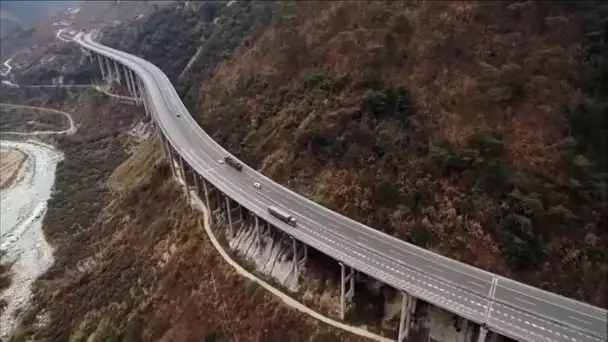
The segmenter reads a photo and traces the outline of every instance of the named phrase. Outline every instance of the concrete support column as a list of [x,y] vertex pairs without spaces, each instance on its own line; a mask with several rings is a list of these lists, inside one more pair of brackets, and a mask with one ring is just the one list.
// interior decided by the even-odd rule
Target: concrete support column
[[108,73],[108,83],[109,83],[115,79],[114,75],[114,71],[112,67],[111,66],[109,58],[108,58],[105,56],[103,56],[104,62],[105,60],[105,65],[107,69]]
[[487,327],[485,325],[481,325],[483,326],[480,326],[480,329],[478,337],[477,342],[485,342],[488,331]]
[[[348,275],[346,275],[346,266],[340,262],[341,270],[341,303],[340,301],[341,307],[341,319],[344,319],[345,315],[345,311],[346,299],[351,299],[354,295],[354,269],[350,268],[350,271]],[[348,291],[346,291],[346,283],[348,282],[350,283],[350,287]]]
[[151,106],[149,102],[149,96],[148,96],[144,93],[142,97],[142,100],[144,107],[146,115],[145,118],[150,117],[150,122],[153,127],[156,127],[155,119],[153,113],[151,109]]
[[298,266],[299,262],[298,258],[297,245],[297,241],[296,239],[292,237],[293,255],[293,259],[292,266],[294,274],[297,278]]
[[255,220],[255,226],[257,237],[258,250],[259,249],[261,252],[262,241],[262,237],[259,224],[259,220],[258,216],[254,214]]
[[173,178],[175,178],[177,177],[177,173],[175,169],[173,154],[172,148],[171,147],[166,139],[161,134],[161,139],[163,140],[165,148],[167,152],[168,159],[172,173]]
[[397,342],[401,342],[409,336],[409,330],[411,318],[411,312],[410,305],[412,297],[406,293],[402,291],[402,304],[401,311],[400,322],[398,330],[398,335]]
[[207,182],[204,178],[201,179],[203,186],[206,206],[209,218],[209,222],[211,226],[213,223],[213,216],[211,211],[211,207]]
[[147,103],[147,99],[145,98],[147,98],[144,94],[143,99],[142,97],[145,113],[145,115],[146,117],[151,116],[151,112],[149,110]]
[[122,65],[121,67],[123,75],[124,75],[125,82],[127,89],[128,93],[131,95],[133,94],[133,90],[132,85],[128,76],[129,70],[126,66]]
[[140,95],[140,97],[142,101],[142,103],[145,96],[143,84],[141,79],[138,78],[137,81],[137,88]]
[[105,80],[106,78],[106,71],[104,67],[103,62],[101,55],[97,54],[96,55],[97,59],[101,72],[102,76],[102,80]]
[[217,194],[217,200],[218,212],[221,212],[222,208],[220,207],[222,206],[221,199],[220,191],[218,191]]
[[409,304],[410,310],[410,312],[413,316],[415,313],[416,308],[417,306],[417,298],[410,296],[411,297],[410,302],[410,306]]
[[119,83],[117,84],[122,84],[120,74],[119,65],[117,61],[113,60],[112,62],[113,62],[116,78],[116,81]]
[[165,139],[163,135],[162,134],[158,134],[160,135],[160,142],[162,146],[163,157],[168,158],[169,156],[169,155],[165,141]]
[[298,262],[300,266],[302,266],[306,263],[307,259],[307,246],[306,244],[302,242],[303,250],[303,257]]
[[185,184],[186,199],[189,200],[190,196],[189,191],[189,187],[187,181],[183,160],[183,158],[179,155],[178,154],[179,166],[181,175]]
[[133,72],[130,68],[128,72],[128,77],[130,80],[132,87],[133,93],[133,95],[136,99],[138,103],[139,101],[139,96],[140,98],[137,82],[135,82],[136,77],[133,74]]
[[199,176],[194,170],[193,168],[192,171],[192,172],[194,180],[195,191],[197,196],[199,196],[200,192],[199,179],[198,181]]
[[229,233],[231,238],[235,237],[234,236],[232,221],[232,212],[230,208],[230,200],[226,195],[225,199],[227,210],[227,214],[229,226]]

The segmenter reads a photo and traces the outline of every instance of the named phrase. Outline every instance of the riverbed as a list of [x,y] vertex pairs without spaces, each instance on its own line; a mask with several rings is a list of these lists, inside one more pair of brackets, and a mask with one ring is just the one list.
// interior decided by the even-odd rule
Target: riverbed
[[47,201],[51,197],[57,164],[63,157],[62,153],[51,146],[32,140],[23,142],[9,141],[0,141],[0,145],[3,150],[17,150],[25,155],[26,159],[15,182],[9,187],[0,191],[0,250],[7,251],[6,259],[14,262],[12,269],[12,284],[0,296],[7,301],[8,305],[0,316],[0,337],[5,337],[15,324],[14,313],[20,308],[25,308],[29,302],[31,294],[31,287],[36,278],[48,269],[53,262],[52,249],[46,240],[42,231],[42,221],[47,209]]

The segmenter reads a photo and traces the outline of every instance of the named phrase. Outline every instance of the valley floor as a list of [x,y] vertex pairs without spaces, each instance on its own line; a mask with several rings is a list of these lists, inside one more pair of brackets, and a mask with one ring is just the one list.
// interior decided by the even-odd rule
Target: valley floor
[[[55,177],[55,167],[62,157],[61,153],[52,147],[35,141],[22,142],[2,141],[2,148],[18,153],[25,161],[23,167],[13,168],[14,173],[18,173],[16,182],[12,187],[3,189],[0,194],[1,198],[0,214],[2,230],[0,249],[6,253],[5,257],[12,263],[11,271],[12,279],[10,286],[2,292],[0,298],[5,304],[0,316],[0,336],[6,337],[11,329],[15,324],[15,313],[26,307],[30,299],[30,290],[37,277],[45,271],[53,262],[52,250],[45,238],[42,231],[42,220],[47,210],[47,201],[50,197]],[[4,168],[2,174],[8,169]]]

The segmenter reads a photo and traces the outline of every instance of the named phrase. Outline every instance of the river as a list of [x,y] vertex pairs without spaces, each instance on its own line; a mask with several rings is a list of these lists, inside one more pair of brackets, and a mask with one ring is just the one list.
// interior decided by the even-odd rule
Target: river
[[63,158],[63,154],[52,146],[31,140],[25,142],[9,141],[0,141],[0,145],[3,150],[10,149],[15,149],[24,153],[27,157],[22,166],[21,175],[12,186],[0,191],[0,250],[7,251],[6,259],[14,261],[12,268],[12,285],[0,295],[8,304],[0,316],[0,337],[5,337],[16,322],[13,316],[17,309],[26,307],[30,299],[31,293],[31,287],[36,278],[48,269],[53,262],[52,249],[45,239],[42,229],[42,221],[47,209],[47,201],[51,197],[57,163]]

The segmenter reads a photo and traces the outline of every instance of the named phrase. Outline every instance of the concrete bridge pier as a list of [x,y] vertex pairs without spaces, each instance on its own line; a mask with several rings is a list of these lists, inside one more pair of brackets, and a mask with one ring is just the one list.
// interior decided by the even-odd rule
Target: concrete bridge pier
[[484,324],[480,326],[477,342],[485,342],[488,331],[488,330],[485,324]]
[[200,192],[199,175],[192,169],[191,168],[192,173],[194,186],[195,192],[197,197],[200,197]]
[[175,169],[173,153],[172,147],[169,144],[167,139],[165,139],[161,134],[161,140],[162,140],[165,151],[172,173],[173,178],[177,177],[177,173]]
[[140,92],[138,88],[138,82],[134,81],[138,78],[135,75],[134,77],[134,72],[130,69],[128,69],[128,74],[132,87],[133,92],[133,96],[136,100],[137,105],[139,105]]
[[292,270],[293,272],[297,277],[298,273],[298,269],[299,265],[298,255],[297,240],[293,237],[291,237],[292,243],[293,252],[292,265]]
[[133,91],[131,81],[129,77],[128,76],[128,70],[129,70],[126,66],[122,65],[121,64],[122,73],[124,77],[125,83],[128,92],[132,97]]
[[397,342],[401,342],[409,336],[410,327],[411,321],[412,309],[411,311],[413,297],[402,291],[402,304],[401,311],[400,322],[398,330],[398,335]]
[[[354,279],[355,270],[349,267],[350,271],[347,276],[346,272],[346,268],[349,266],[345,266],[342,262],[340,262],[341,270],[341,287],[340,310],[340,316],[343,320],[345,316],[345,308],[347,299],[351,299],[354,295],[354,283],[355,277]],[[349,287],[348,291],[346,291],[346,283],[349,282]]]
[[82,50],[83,54],[88,55],[89,59],[90,59],[90,63],[93,64],[93,52],[88,50],[83,47],[82,46]]
[[243,227],[246,225],[246,216],[244,215],[244,211],[246,210],[243,206],[239,204],[238,207],[239,207],[239,211],[240,221]]
[[[243,216],[242,212],[242,208],[238,202],[234,201],[231,201],[235,203],[231,206],[231,208],[228,212],[229,214],[233,219],[232,223],[233,227],[238,224],[242,226],[244,226]],[[238,215],[236,220],[235,221],[233,216],[236,211],[240,215]]]
[[96,53],[96,57],[102,76],[102,80],[106,80],[106,71],[104,67],[101,55],[97,54]]
[[218,213],[221,213],[222,209],[221,191],[217,191],[216,198],[217,196],[217,209]]
[[403,340],[408,338],[412,322],[412,317],[414,314],[416,309],[417,299],[411,295],[409,295],[405,292],[402,292],[402,304],[400,322],[398,333],[398,337],[397,342],[402,342]]
[[257,246],[259,251],[261,251],[262,243],[262,236],[259,223],[259,218],[257,215],[253,214],[254,215],[255,225],[256,234],[257,242]]
[[210,199],[208,185],[207,186],[207,181],[203,178],[201,178],[201,182],[202,182],[205,199],[205,202],[207,211],[209,218],[209,222],[212,227],[213,225],[213,215],[212,215]]
[[113,61],[115,71],[116,79],[116,80],[118,84],[122,84],[122,81],[120,76],[120,72],[118,64],[119,63],[114,60]]
[[298,260],[299,267],[303,267],[305,264],[307,260],[308,255],[307,246],[305,243],[301,242],[302,248],[302,258]]
[[[195,190],[196,196],[198,196],[198,182],[197,178],[198,176],[194,170],[189,164],[185,163],[184,164],[184,181],[187,187],[188,192],[188,194],[190,190]],[[192,182],[189,181],[189,175],[191,179],[192,177]],[[189,186],[193,183],[194,187]]]
[[260,229],[260,234],[261,238],[264,238],[272,235],[272,229],[271,225],[267,222],[266,221],[262,221],[262,225],[261,223],[259,227]]
[[158,134],[160,143],[162,146],[162,156],[165,158],[169,158],[169,154],[167,144],[167,142],[165,138],[162,134],[161,132],[155,132]]
[[145,87],[143,86],[143,82],[142,80],[138,78],[137,81],[137,86],[140,97],[140,102],[143,102],[143,98],[145,97],[145,93],[144,91]]
[[[187,190],[188,190],[188,185],[186,176],[184,166],[183,158],[179,155],[178,156],[179,168],[180,174],[185,184]],[[190,197],[189,191],[187,191],[186,190],[185,194],[187,200],[189,201]]]
[[232,221],[232,212],[230,206],[230,200],[228,196],[226,196],[225,199],[226,206],[227,210],[227,214],[229,226],[229,230],[230,238],[234,238],[234,233]]
[[142,102],[144,95],[143,90],[142,92],[143,87],[140,79],[132,74],[133,72],[128,73],[130,74],[132,78],[132,82],[135,95],[134,95],[136,102],[138,106],[142,104]]
[[100,68],[102,75],[102,80],[105,81],[109,78],[108,71],[107,73],[107,69],[105,66],[104,60],[102,55],[98,54],[97,53],[97,58]]
[[[144,96],[142,100],[143,100],[144,109],[146,118],[150,116],[151,118],[151,114],[152,114],[148,106],[146,96]],[[151,121],[153,121],[152,119]]]
[[111,67],[109,58],[105,57],[107,56],[102,56],[102,58],[107,69],[108,73],[108,77],[107,82],[110,83],[115,79],[114,74],[113,68]]

